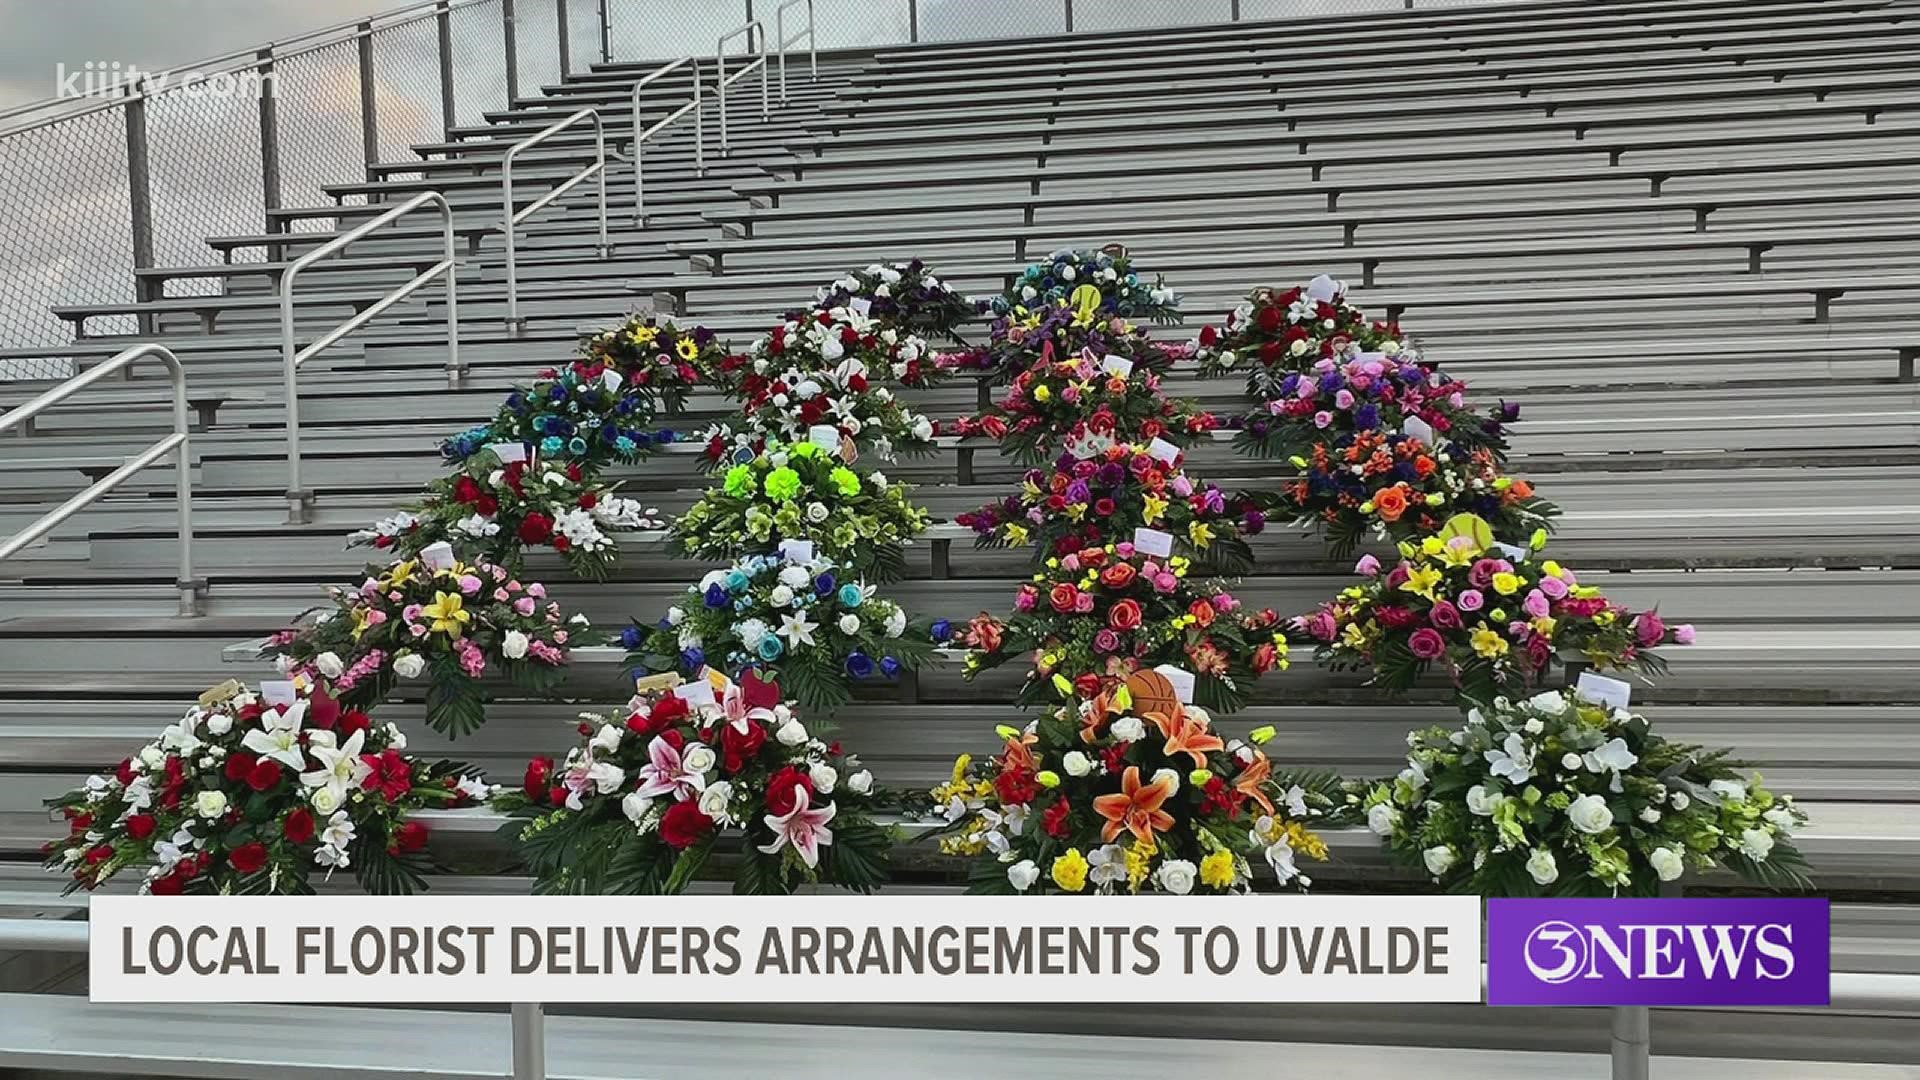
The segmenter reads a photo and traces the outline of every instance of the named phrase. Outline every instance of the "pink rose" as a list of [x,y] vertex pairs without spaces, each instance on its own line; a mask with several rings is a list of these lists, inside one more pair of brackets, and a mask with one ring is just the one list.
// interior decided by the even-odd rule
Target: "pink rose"
[[1074,606],[1076,613],[1083,614],[1090,613],[1093,609],[1095,602],[1093,594],[1085,592],[1081,592],[1076,595]]
[[1550,576],[1544,576],[1540,579],[1538,590],[1551,600],[1559,600],[1565,598],[1569,590],[1568,585],[1561,578]]
[[1445,630],[1454,630],[1459,629],[1464,625],[1458,610],[1451,602],[1442,600],[1436,602],[1432,607],[1429,613],[1429,618],[1435,627]]
[[1337,634],[1337,621],[1331,613],[1323,609],[1296,621],[1297,625],[1306,633],[1317,640],[1331,642]]
[[1525,598],[1522,605],[1527,614],[1535,618],[1545,617],[1549,613],[1550,607],[1548,597],[1539,589],[1530,590]]
[[1022,586],[1016,597],[1015,604],[1016,611],[1031,612],[1037,605],[1039,593],[1030,586]]
[[1388,573],[1385,584],[1388,589],[1396,589],[1410,578],[1410,567],[1403,561]]
[[1352,408],[1355,399],[1350,390],[1342,389],[1335,394],[1335,403],[1336,407],[1342,410],[1347,410]]
[[544,587],[541,583],[536,582],[528,585],[527,590],[528,594],[536,599],[546,597],[546,591]]
[[1241,603],[1235,597],[1228,593],[1223,592],[1214,595],[1211,600],[1212,605],[1220,612],[1229,613],[1239,608]]
[[1129,560],[1135,555],[1135,549],[1130,541],[1122,541],[1116,545],[1116,556],[1122,560]]
[[522,616],[532,616],[536,608],[535,601],[529,597],[522,597],[512,603],[514,610]]
[[416,622],[421,611],[421,605],[415,604],[410,604],[405,607],[402,612],[402,616],[405,621],[409,623]]
[[1636,642],[1643,648],[1655,646],[1664,641],[1666,636],[1666,626],[1656,612],[1648,611],[1638,616],[1634,623]]
[[1314,418],[1315,427],[1322,429],[1328,428],[1331,424],[1333,420],[1333,414],[1328,411],[1322,410],[1315,413]]
[[1365,577],[1373,577],[1378,575],[1381,569],[1381,564],[1373,554],[1369,553],[1363,555],[1356,564],[1354,569],[1355,573]]
[[556,644],[563,645],[567,643],[569,635],[567,631],[563,629],[553,630],[553,637]]
[[479,592],[483,582],[479,577],[470,574],[459,577],[458,582],[461,592],[466,595],[473,595]]
[[1176,494],[1183,498],[1190,496],[1193,491],[1192,482],[1182,473],[1174,477],[1170,484]]
[[1457,607],[1462,611],[1473,612],[1481,610],[1484,606],[1484,596],[1478,589],[1470,589],[1461,593],[1456,600]]
[[380,625],[387,621],[388,616],[385,612],[377,609],[370,609],[365,616],[365,620],[368,625]]
[[1438,631],[1430,627],[1423,627],[1413,632],[1408,639],[1408,647],[1413,656],[1417,659],[1430,661],[1438,658],[1444,654],[1446,645],[1444,638]]
[[1162,572],[1154,578],[1154,585],[1157,592],[1164,593],[1172,593],[1178,587],[1178,578],[1170,572]]
[[1695,628],[1690,624],[1678,624],[1673,629],[1673,635],[1676,643],[1682,645],[1690,645],[1695,642],[1696,634]]
[[1120,647],[1120,636],[1110,628],[1103,628],[1096,633],[1093,643],[1096,651],[1103,653],[1112,653]]

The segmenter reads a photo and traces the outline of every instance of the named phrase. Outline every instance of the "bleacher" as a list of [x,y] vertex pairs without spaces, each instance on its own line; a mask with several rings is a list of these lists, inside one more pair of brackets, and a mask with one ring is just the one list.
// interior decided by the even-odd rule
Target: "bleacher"
[[[142,270],[139,300],[59,306],[73,344],[0,351],[0,360],[69,357],[82,369],[142,340],[165,344],[185,362],[198,421],[190,442],[201,615],[177,615],[173,475],[151,468],[0,569],[0,918],[83,919],[86,905],[38,867],[37,846],[55,832],[41,801],[118,760],[216,681],[266,674],[251,649],[367,561],[342,541],[442,473],[437,441],[486,415],[513,383],[571,355],[581,336],[634,310],[668,310],[741,346],[839,271],[879,259],[925,258],[956,289],[987,296],[1051,248],[1119,243],[1183,293],[1184,325],[1155,331],[1178,342],[1221,320],[1251,287],[1336,274],[1369,312],[1400,313],[1426,354],[1485,394],[1523,402],[1511,467],[1565,509],[1554,552],[1617,600],[1696,624],[1700,639],[1634,699],[1672,737],[1735,748],[1812,814],[1802,845],[1834,907],[1835,972],[1920,977],[1920,270],[1911,257],[1920,238],[1920,5],[1892,0],[1621,0],[1448,7],[1372,14],[821,52],[817,80],[794,73],[766,121],[750,79],[727,97],[733,150],[700,175],[686,123],[647,144],[644,223],[636,222],[632,165],[609,163],[611,255],[599,259],[591,183],[519,226],[519,328],[506,326],[499,172],[507,147],[581,107],[602,108],[609,143],[632,138],[631,88],[659,62],[601,62],[325,192],[332,204],[278,208],[259,232],[209,237],[200,263]],[[1604,1014],[1464,1006],[923,1006],[702,1008],[654,1003],[569,1011],[548,1023],[553,1076],[949,1076],[1000,1031],[993,1068],[1009,1076],[1110,1075],[1114,1064],[1235,1076],[1606,1076]],[[483,1013],[300,1008],[88,1007],[77,957],[26,951],[0,962],[0,1075],[11,1069],[135,1076],[375,1075],[407,1032],[432,1032],[433,1058],[403,1063],[416,1076],[501,1075],[505,1021]],[[298,418],[310,520],[290,523],[276,278],[295,257],[426,189],[447,196],[461,243],[459,349],[468,370],[448,385],[443,301],[425,288],[304,368]],[[1920,997],[1904,1012],[1843,999],[1833,1011],[1656,1010],[1656,1075],[1892,1079],[1920,1067]],[[0,442],[0,536],[10,535],[171,428],[170,389],[153,368],[81,395]],[[1452,716],[1443,686],[1396,699],[1305,663],[1258,683],[1253,707],[1222,722],[1231,733],[1273,723],[1277,761],[1371,777],[1397,769],[1407,730]],[[864,696],[833,721],[884,784],[927,786],[1009,719],[1020,673],[1004,668],[967,683],[952,663]],[[617,649],[581,650],[558,701],[503,700],[482,731],[447,750],[510,782],[530,756],[564,751],[577,705],[622,698]],[[296,335],[309,342],[438,259],[441,231],[420,218],[303,270]],[[956,619],[1006,607],[1026,562],[941,524],[888,594],[914,613]],[[698,574],[651,536],[631,536],[611,583],[570,582],[557,562],[532,564],[563,604],[607,628],[653,618]],[[1004,493],[1023,469],[988,445],[948,441],[937,454],[888,466],[943,523]],[[1271,527],[1241,597],[1288,613],[1308,610],[1350,579],[1320,541]],[[434,814],[437,891],[524,892],[494,817],[466,810]],[[1315,891],[1417,890],[1357,829],[1336,834]],[[694,454],[672,451],[624,473],[630,492],[671,514],[697,498],[706,478]],[[515,163],[531,198],[593,161],[592,129],[580,126]],[[1192,451],[1189,468],[1224,487],[1272,485],[1279,466],[1238,456],[1223,439]],[[1177,375],[1173,392],[1227,413],[1243,407],[1240,381]],[[967,379],[904,396],[941,420],[973,410],[978,388]],[[906,889],[959,887],[925,846],[901,856]],[[247,1022],[309,1033],[361,1024],[385,1058],[317,1036],[271,1039]],[[674,109],[711,66],[642,89],[652,113]],[[703,391],[671,426],[696,431],[728,405]],[[381,710],[437,750],[415,697]],[[6,384],[0,408],[14,408],[46,385]]]

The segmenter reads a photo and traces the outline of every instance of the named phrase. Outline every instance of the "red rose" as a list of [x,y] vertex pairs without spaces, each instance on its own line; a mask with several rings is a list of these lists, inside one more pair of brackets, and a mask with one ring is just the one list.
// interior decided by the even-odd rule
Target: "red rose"
[[315,821],[310,810],[302,805],[291,811],[283,821],[283,834],[288,841],[297,845],[306,843],[312,840],[315,834]]
[[338,725],[342,739],[350,739],[352,735],[358,732],[369,730],[371,726],[371,719],[369,715],[359,710],[352,710],[341,713],[338,719]]
[[1052,586],[1049,595],[1049,602],[1056,611],[1063,613],[1069,613],[1073,611],[1076,605],[1077,591],[1072,584],[1059,583]]
[[1042,825],[1048,835],[1058,839],[1064,839],[1070,830],[1071,806],[1066,799],[1060,798],[1048,807],[1042,818]]
[[246,782],[258,760],[250,753],[238,750],[226,759],[224,767],[224,775],[227,780],[234,782]]
[[690,715],[690,708],[685,699],[675,694],[670,694],[653,703],[652,710],[655,723],[663,727],[683,719]]
[[419,821],[406,821],[395,830],[391,838],[390,849],[401,853],[410,853],[423,849],[428,841],[428,827]]
[[176,872],[156,879],[151,882],[149,888],[152,895],[180,895],[184,888],[184,878]]
[[272,788],[280,782],[282,775],[282,768],[275,760],[261,758],[247,774],[246,782],[255,792],[264,792]]
[[1094,504],[1094,510],[1097,516],[1104,518],[1113,516],[1117,509],[1115,500],[1108,498],[1099,498]]
[[1101,691],[1101,680],[1099,676],[1091,673],[1086,673],[1077,677],[1073,682],[1076,693],[1083,698],[1092,698]]
[[518,529],[520,539],[526,544],[541,544],[546,542],[552,534],[552,520],[544,514],[534,512],[527,515]]
[[229,862],[238,873],[243,874],[256,873],[265,867],[268,859],[268,851],[264,844],[257,842],[252,842],[233,849],[229,854]]
[[1210,601],[1204,599],[1194,600],[1189,609],[1189,614],[1193,616],[1197,625],[1203,628],[1209,627],[1215,622],[1216,612]]
[[116,777],[123,786],[130,785],[137,777],[130,758],[122,761],[116,771]]
[[1279,329],[1284,315],[1278,307],[1269,305],[1260,309],[1256,316],[1257,325],[1262,332],[1271,333]]
[[1204,347],[1212,347],[1218,340],[1219,335],[1217,329],[1209,325],[1202,329],[1199,336],[1199,342]]
[[756,757],[767,741],[767,730],[759,723],[749,720],[744,734],[731,724],[722,725],[721,740],[723,753],[722,770],[730,774],[737,773]]
[[86,851],[85,860],[89,865],[97,865],[104,862],[112,856],[113,852],[110,845],[100,844]]
[[1109,611],[1108,618],[1109,625],[1115,630],[1124,632],[1136,629],[1141,625],[1142,613],[1139,603],[1130,598],[1117,601]]
[[547,790],[555,767],[555,760],[550,757],[537,757],[529,762],[523,778],[523,788],[528,798],[537,803],[541,801],[544,794]]
[[788,766],[775,773],[768,783],[766,803],[769,814],[782,815],[792,812],[796,803],[796,791],[804,788],[810,797],[816,792],[807,773],[793,766]]
[[564,535],[556,535],[552,537],[551,544],[555,551],[564,552],[570,549],[571,545],[570,539]]
[[578,482],[583,478],[584,474],[580,465],[577,463],[569,463],[566,468],[566,474],[571,481]]
[[676,849],[684,849],[698,842],[709,834],[715,826],[713,820],[701,812],[695,801],[681,801],[670,806],[661,818],[660,831],[663,842]]
[[137,840],[144,840],[154,832],[157,822],[154,816],[146,814],[132,814],[125,819],[125,826],[129,836]]
[[470,476],[462,475],[457,478],[454,490],[454,496],[456,501],[463,504],[471,504],[477,502],[482,493],[477,483]]
[[484,494],[474,503],[474,508],[477,513],[489,517],[496,515],[499,509],[499,500],[491,494]]
[[578,504],[581,509],[590,510],[594,508],[598,502],[597,492],[589,491],[582,494],[578,500]]
[[1103,570],[1100,575],[1100,579],[1103,585],[1115,590],[1124,589],[1132,583],[1136,575],[1136,571],[1133,565],[1123,562],[1115,562]]

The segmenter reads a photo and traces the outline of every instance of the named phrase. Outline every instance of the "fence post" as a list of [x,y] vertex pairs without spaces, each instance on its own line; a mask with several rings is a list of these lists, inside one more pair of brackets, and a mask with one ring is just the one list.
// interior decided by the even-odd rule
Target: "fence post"
[[907,0],[909,13],[909,43],[919,43],[919,13],[918,0]]
[[[130,98],[124,111],[125,117],[130,203],[130,218],[133,264],[136,269],[152,268],[155,263],[154,257],[149,152],[146,119],[145,78],[133,82],[129,90]],[[137,319],[141,334],[154,334],[154,316],[143,312]],[[141,298],[144,291],[136,275],[134,296]]]
[[511,1005],[512,1059],[512,1080],[545,1080],[546,1074],[544,1050],[544,1015],[539,1004],[515,1003]]
[[502,0],[502,23],[505,77],[507,92],[506,108],[511,109],[519,97],[515,19],[515,0]]
[[1230,21],[1237,22],[1241,20],[1241,7],[1240,0],[1232,0],[1230,8]]
[[554,0],[558,35],[558,52],[560,76],[564,80],[571,72],[570,44],[569,39],[568,10],[569,0]]
[[[262,179],[263,208],[270,211],[281,207],[280,168],[278,149],[277,90],[273,49],[270,45],[258,51],[261,93],[258,102]],[[276,231],[276,221],[266,214],[263,221],[264,230],[270,232]]]
[[373,178],[372,168],[380,159],[379,129],[376,114],[377,86],[373,52],[372,21],[360,23],[357,29],[363,146],[363,154],[368,180]]
[[600,53],[602,62],[611,62],[610,45],[610,28],[609,5],[608,0],[598,0],[599,31]]
[[440,87],[443,122],[443,138],[450,138],[450,132],[456,121],[456,108],[453,73],[450,21],[450,0],[438,0],[436,16],[437,48],[440,71]]
[[1065,33],[1073,33],[1073,0],[1063,0],[1064,9]]

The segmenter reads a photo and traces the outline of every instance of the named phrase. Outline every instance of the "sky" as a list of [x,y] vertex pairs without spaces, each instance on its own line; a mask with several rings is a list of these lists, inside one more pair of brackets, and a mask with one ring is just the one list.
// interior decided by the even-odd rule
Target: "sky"
[[0,0],[0,109],[55,95],[57,65],[64,63],[73,68],[91,61],[118,61],[156,70],[187,63],[400,6],[403,0]]

